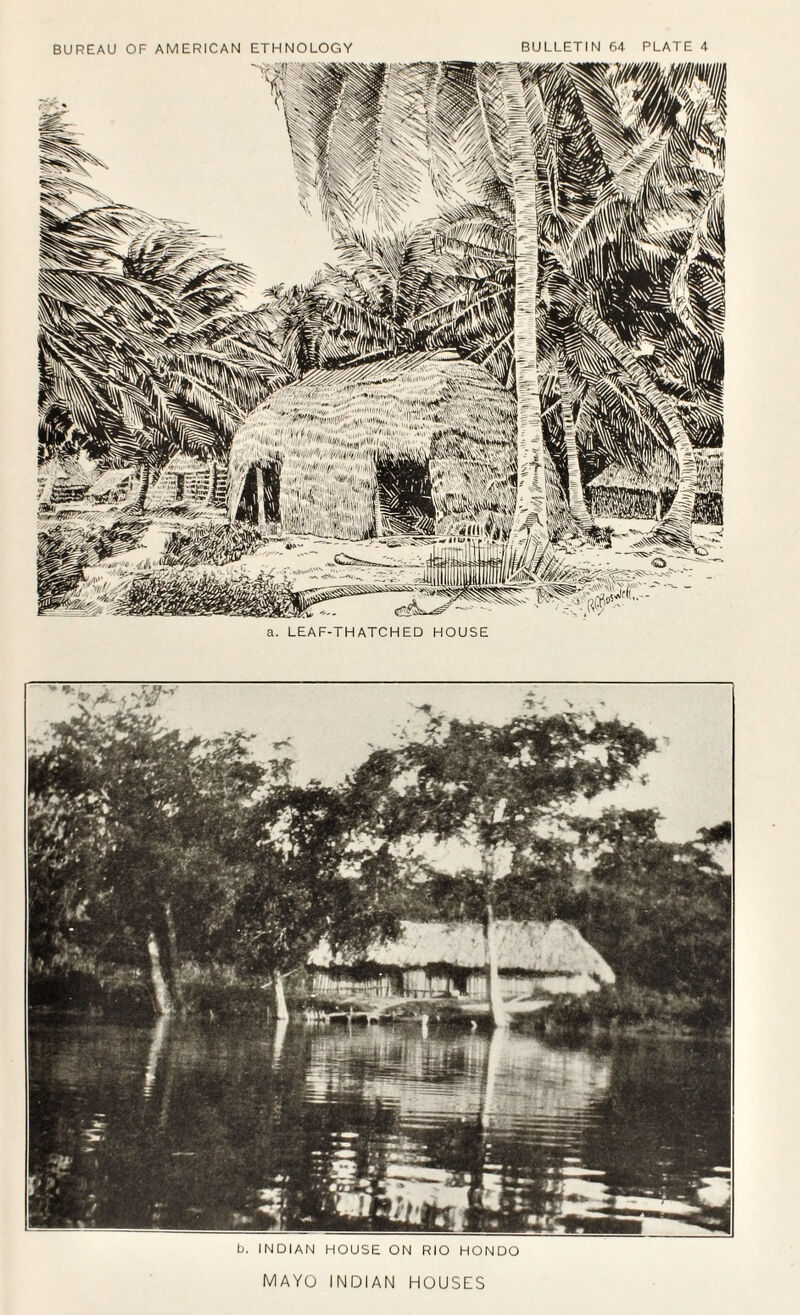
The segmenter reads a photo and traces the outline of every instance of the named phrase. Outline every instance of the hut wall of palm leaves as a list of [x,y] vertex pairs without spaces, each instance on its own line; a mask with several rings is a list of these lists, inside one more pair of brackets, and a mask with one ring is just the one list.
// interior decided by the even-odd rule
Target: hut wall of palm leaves
[[[599,517],[660,519],[666,512],[678,488],[678,466],[671,454],[658,449],[646,465],[633,459],[613,461],[588,484],[592,513]],[[723,524],[723,454],[721,449],[696,449],[697,481],[693,518],[696,523]]]
[[[375,532],[375,507],[380,463],[412,461],[428,465],[437,534],[456,533],[468,522],[490,533],[507,533],[515,500],[516,412],[514,397],[484,369],[450,351],[432,354],[418,353],[334,369],[313,370],[300,381],[277,391],[249,416],[233,438],[228,469],[228,509],[231,520],[239,513],[246,477],[254,467],[280,472],[280,520],[285,531],[346,539],[366,538]],[[553,520],[558,526],[569,514],[555,468],[548,467],[548,491]]]

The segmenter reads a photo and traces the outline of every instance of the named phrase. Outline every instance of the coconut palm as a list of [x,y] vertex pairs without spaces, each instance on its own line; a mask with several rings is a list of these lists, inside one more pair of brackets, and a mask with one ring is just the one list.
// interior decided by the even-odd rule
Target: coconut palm
[[515,346],[518,417],[517,498],[509,545],[519,564],[541,554],[547,539],[546,485],[535,332],[538,249],[536,163],[521,67],[517,64],[422,63],[407,65],[287,65],[263,70],[284,107],[301,197],[306,204],[314,191],[333,232],[346,237],[361,228],[381,234],[399,229],[426,193],[453,200],[461,189],[476,199],[497,182],[513,191],[518,265],[515,286]]
[[177,447],[218,457],[241,419],[290,375],[255,317],[245,315],[241,297],[251,278],[248,270],[207,245],[199,235],[181,225],[155,221],[135,209],[113,204],[90,184],[89,174],[102,163],[83,148],[62,104],[44,102],[40,120],[41,226],[39,303],[40,443],[46,451],[64,445],[81,446],[110,465],[138,463],[141,475],[137,505],[143,508],[152,469]]
[[[418,64],[407,66],[289,66],[265,71],[284,106],[302,198],[316,191],[329,226],[341,234],[367,221],[379,231],[397,226],[429,181],[439,198],[485,200],[490,189],[511,198],[514,220],[513,340],[519,419],[518,497],[512,536],[518,546],[546,534],[546,500],[543,495],[544,448],[537,364],[536,320],[541,230],[553,267],[568,278],[554,279],[562,322],[585,329],[630,379],[669,436],[682,472],[679,493],[656,538],[688,546],[696,474],[692,448],[678,409],[592,302],[592,293],[577,275],[582,241],[607,257],[609,230],[624,254],[638,223],[640,240],[673,259],[672,293],[678,317],[687,322],[692,308],[689,271],[697,264],[703,234],[711,231],[718,202],[712,194],[698,207],[691,171],[707,170],[718,190],[720,170],[713,159],[725,94],[714,66],[676,73],[670,83],[638,68],[632,76],[593,66]],[[694,229],[677,262],[667,234],[671,222],[674,235]],[[454,313],[475,319],[476,301],[468,291]],[[624,115],[614,81],[637,107]],[[487,301],[503,299],[500,282],[483,290]],[[713,279],[708,304],[715,305]]]

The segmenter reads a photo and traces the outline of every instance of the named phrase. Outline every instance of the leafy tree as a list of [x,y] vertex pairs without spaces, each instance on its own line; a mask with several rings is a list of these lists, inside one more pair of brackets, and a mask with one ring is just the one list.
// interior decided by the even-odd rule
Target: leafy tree
[[183,951],[207,958],[234,893],[249,807],[264,778],[262,768],[254,762],[241,733],[204,741],[167,727],[148,694],[115,700],[79,692],[75,711],[32,747],[29,757],[29,841],[30,949],[33,957],[62,963],[77,955],[87,961],[148,962],[156,1012],[169,1013],[180,1007],[179,956]]
[[718,1004],[724,1016],[728,1015],[731,980],[731,882],[724,852],[730,841],[731,829],[728,823],[702,830],[692,842],[663,842],[657,834],[658,813],[653,810],[607,810],[598,819],[585,823],[584,842],[591,864],[573,913],[583,933],[616,967],[621,981],[662,991],[689,995]]
[[334,950],[346,944],[351,949],[364,948],[373,937],[395,934],[398,924],[392,905],[394,864],[387,852],[378,853],[358,842],[353,829],[358,812],[349,789],[326,787],[314,781],[302,786],[292,782],[288,758],[283,764],[276,759],[271,789],[252,811],[248,821],[249,861],[232,913],[229,932],[238,962],[251,971],[265,972],[272,977],[277,1018],[288,1018],[284,988],[284,975],[304,965],[313,947],[324,937]]
[[473,849],[478,869],[466,882],[462,877],[459,893],[466,913],[480,912],[485,927],[488,983],[495,1026],[506,1026],[509,1020],[500,992],[494,922],[499,911],[507,916],[526,916],[553,908],[565,897],[568,862],[576,841],[574,806],[630,779],[644,757],[657,746],[637,727],[619,720],[577,711],[545,712],[531,697],[520,712],[503,726],[447,718],[424,706],[425,725],[421,733],[393,749],[374,750],[352,778],[363,816],[363,825],[393,850],[414,838],[409,867],[419,866],[420,841],[437,842],[457,840]]

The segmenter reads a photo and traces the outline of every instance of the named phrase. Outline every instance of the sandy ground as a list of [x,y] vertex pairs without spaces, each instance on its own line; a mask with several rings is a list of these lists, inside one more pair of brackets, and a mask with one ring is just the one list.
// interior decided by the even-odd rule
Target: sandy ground
[[[343,624],[363,619],[368,606],[370,623],[378,624],[400,616],[470,611],[491,612],[502,606],[538,604],[575,614],[590,614],[646,596],[654,590],[690,588],[701,579],[715,579],[722,564],[722,527],[694,525],[693,535],[698,554],[659,550],[638,551],[636,545],[652,526],[651,521],[602,521],[613,529],[611,547],[571,540],[557,546],[561,583],[478,589],[435,588],[425,583],[425,568],[435,544],[430,539],[393,539],[350,542],[306,536],[274,537],[253,553],[228,566],[203,568],[223,575],[280,576],[299,596],[304,616],[337,618]],[[86,581],[60,611],[91,613],[122,611],[129,578],[155,570],[172,530],[210,520],[223,522],[222,512],[204,513],[195,518],[165,515],[152,517],[137,547],[86,569]],[[319,598],[319,591],[359,589],[355,595]]]

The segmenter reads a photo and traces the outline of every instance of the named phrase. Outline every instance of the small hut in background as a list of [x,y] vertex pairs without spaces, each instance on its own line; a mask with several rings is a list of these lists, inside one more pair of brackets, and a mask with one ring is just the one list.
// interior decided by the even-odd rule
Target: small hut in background
[[131,467],[111,468],[103,472],[91,486],[89,490],[89,495],[93,501],[107,503],[123,503],[133,498],[138,491],[138,475],[135,469]]
[[[678,487],[678,468],[676,460],[666,450],[660,449],[646,466],[630,460],[612,462],[588,484],[590,508],[593,515],[600,518],[611,518],[660,520],[668,511]],[[723,455],[721,449],[695,449],[698,482],[692,519],[698,523],[723,524]]]
[[225,505],[226,469],[213,459],[204,459],[179,450],[171,458],[163,469],[148,499],[148,507]]
[[[471,1001],[487,1001],[486,948],[483,926],[477,922],[404,922],[398,940],[372,943],[357,959],[333,953],[325,940],[312,952],[307,966],[313,993],[330,996],[396,996],[416,999],[440,996],[463,997]],[[500,980],[504,999],[524,999],[546,994],[583,994],[615,981],[615,974],[598,952],[570,925],[558,920],[550,922],[499,920],[496,925]]]
[[75,457],[55,456],[38,467],[38,502],[41,507],[51,506],[83,500],[89,490],[91,479],[87,472]]
[[[472,521],[490,532],[506,532],[513,514],[516,479],[516,399],[482,367],[451,352],[417,353],[310,372],[299,381],[277,390],[247,418],[233,438],[228,467],[228,507],[230,519],[243,516],[258,521],[263,530],[280,525],[283,531],[354,540],[386,534],[454,533]],[[549,462],[548,495],[567,507],[554,469]]]

